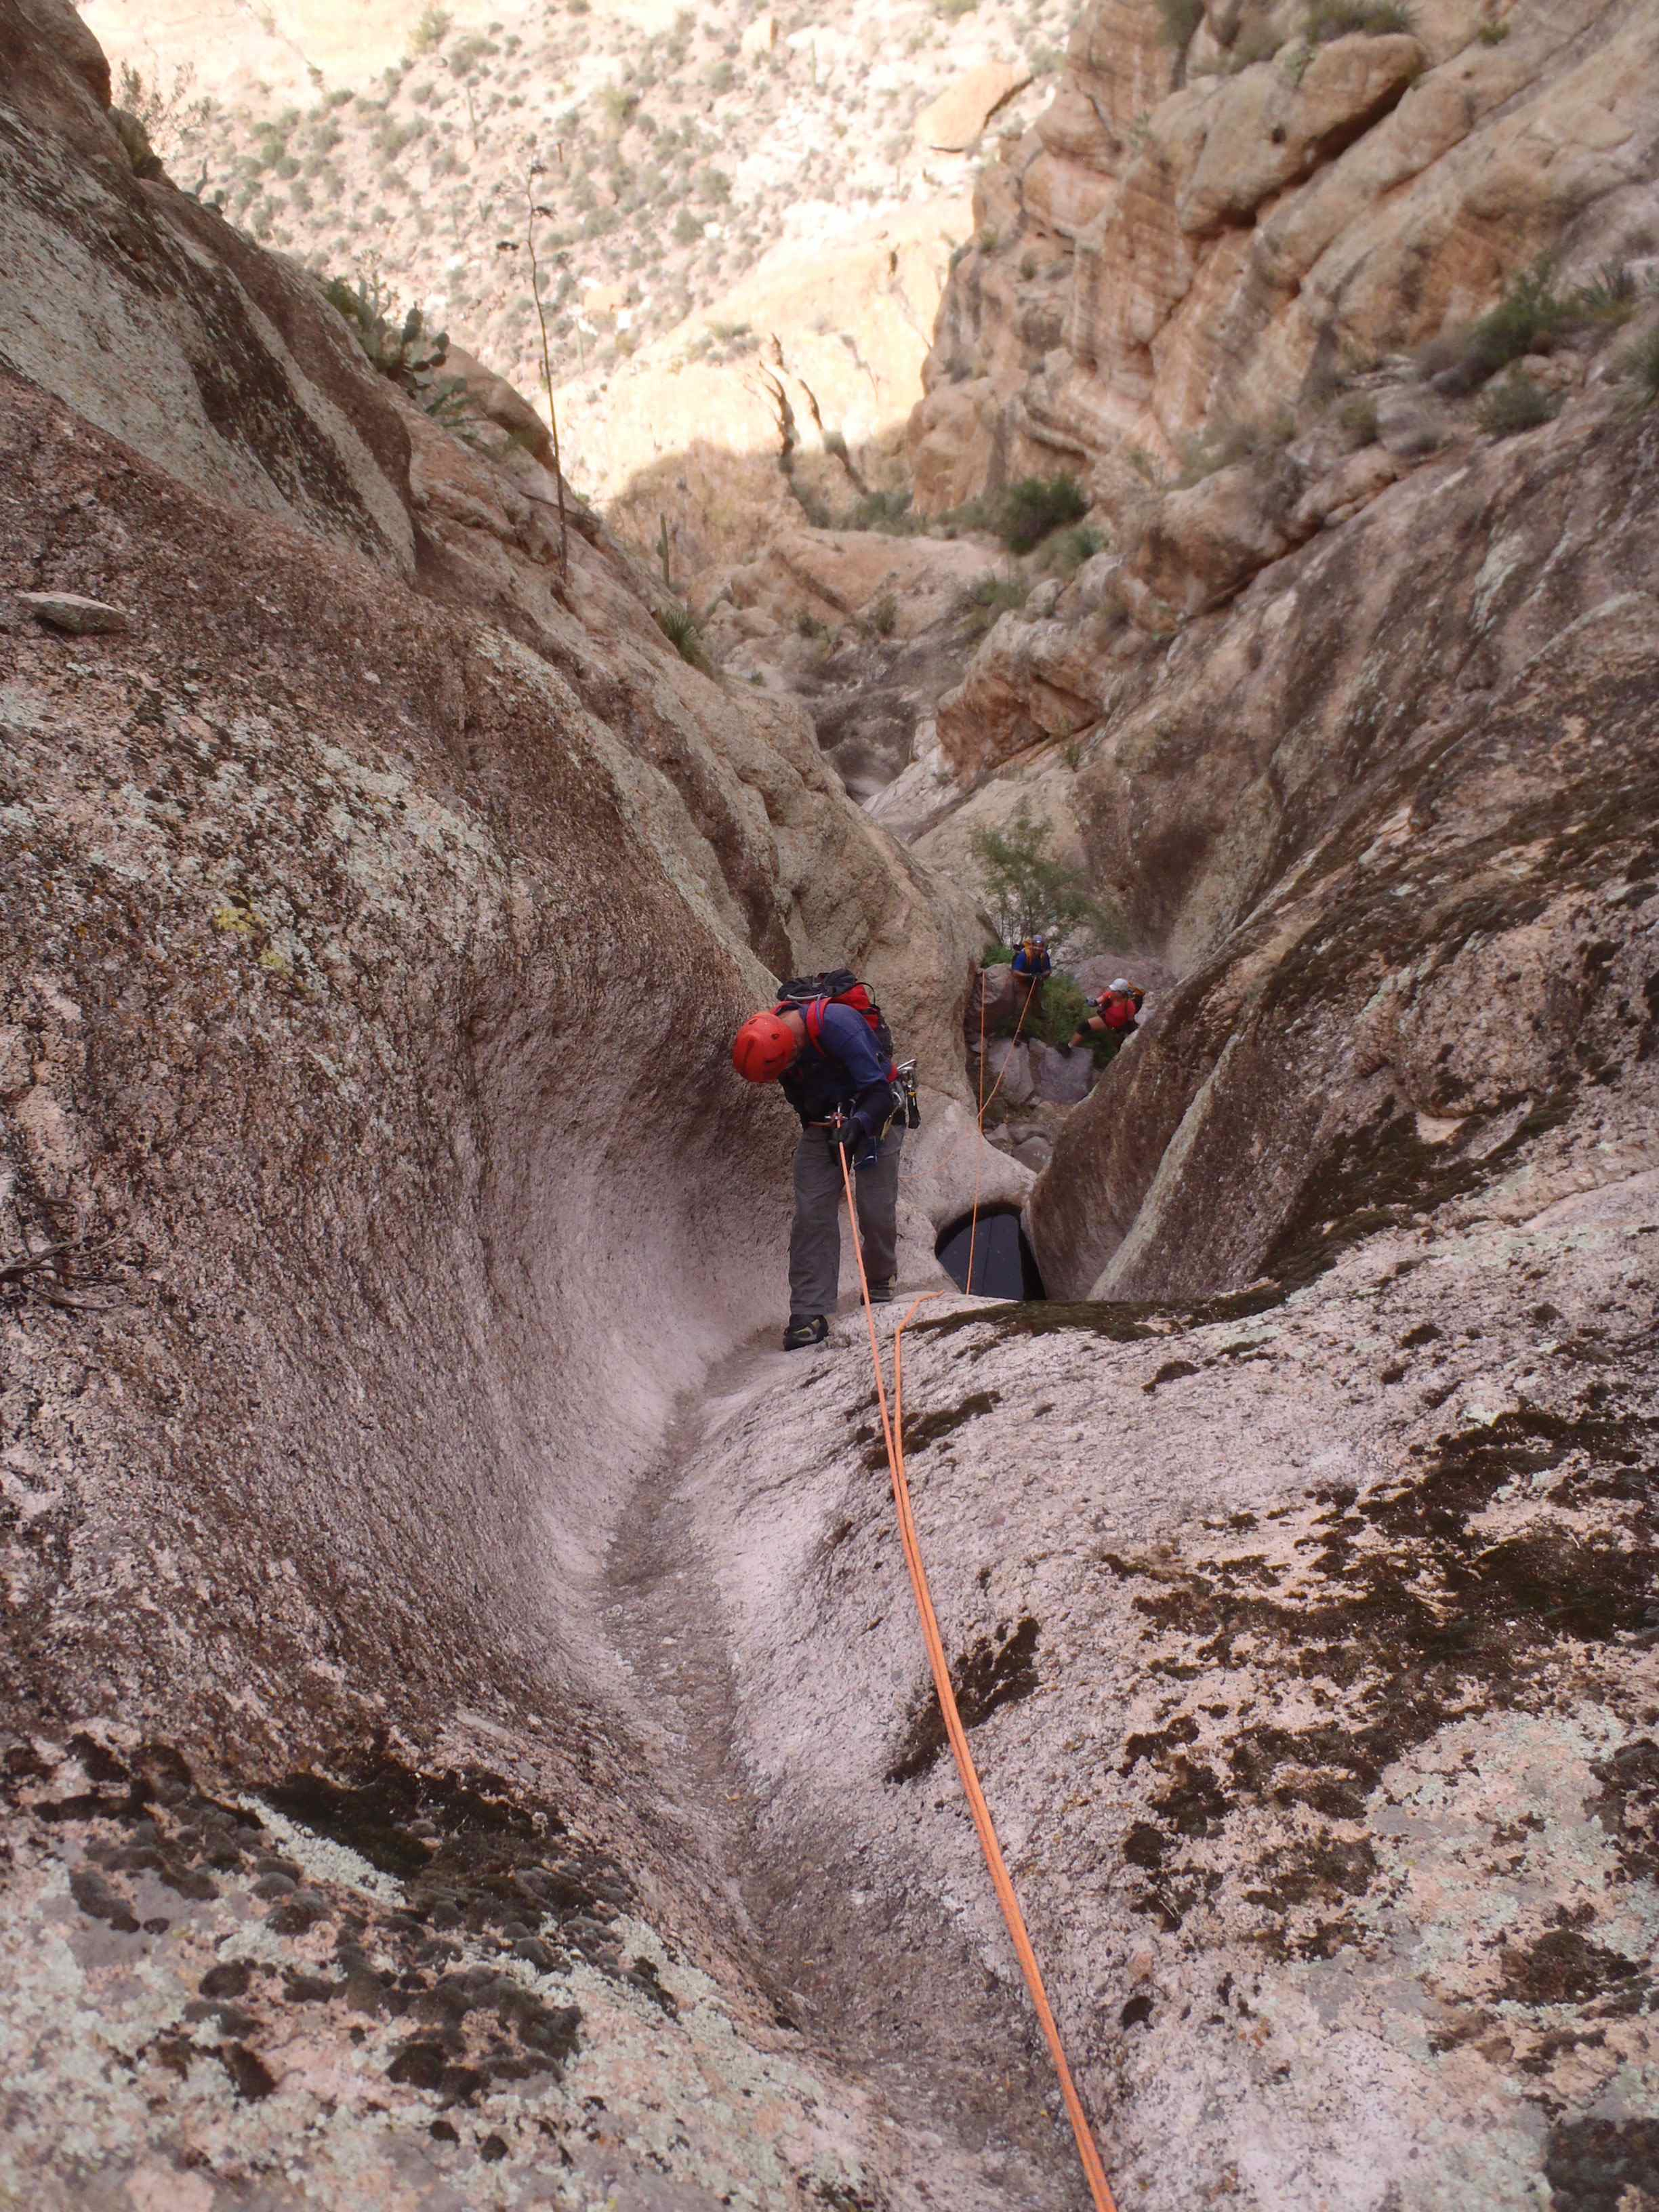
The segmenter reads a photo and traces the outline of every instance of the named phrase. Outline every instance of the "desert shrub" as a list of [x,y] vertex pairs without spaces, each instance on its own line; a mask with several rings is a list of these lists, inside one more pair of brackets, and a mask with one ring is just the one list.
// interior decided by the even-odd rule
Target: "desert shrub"
[[1500,381],[1490,384],[1476,404],[1476,418],[1481,431],[1498,440],[1543,425],[1554,417],[1561,405],[1559,396],[1545,391],[1531,376],[1515,369]]
[[974,11],[978,4],[978,0],[937,0],[938,12],[949,21],[957,20]]
[[845,517],[842,526],[857,530],[871,530],[890,534],[906,534],[919,526],[910,515],[911,496],[910,491],[874,489],[863,495]]
[[1401,0],[1314,0],[1308,11],[1306,36],[1312,44],[1322,43],[1356,33],[1379,34],[1415,32],[1415,23],[1412,9]]
[[952,611],[964,623],[969,635],[975,639],[987,635],[1004,612],[1022,608],[1030,594],[1030,584],[1024,576],[1001,576],[988,571],[959,593]]
[[1171,46],[1185,49],[1203,18],[1203,0],[1158,0],[1164,38]]
[[827,501],[816,489],[791,474],[787,479],[787,488],[806,520],[812,527],[827,529],[833,526],[833,518]]
[[1028,1033],[1045,1042],[1054,1045],[1066,1043],[1094,1008],[1081,987],[1069,975],[1054,972],[1045,985],[1041,1014],[1036,1023],[1028,1025]]
[[722,95],[730,91],[737,80],[737,71],[730,61],[721,60],[710,70],[708,81],[709,89],[717,95]]
[[1528,353],[1543,350],[1571,318],[1571,304],[1555,291],[1550,261],[1544,257],[1511,279],[1498,305],[1480,319],[1455,342],[1461,365],[1471,384],[1480,382]]
[[1000,945],[1012,945],[1038,933],[1047,935],[1054,958],[1080,953],[1109,926],[1109,915],[1093,896],[1085,873],[1058,859],[1052,854],[1053,826],[1034,817],[1024,800],[1001,830],[985,828],[975,831],[969,842],[979,867],[981,895],[994,924]]
[[703,227],[701,222],[683,206],[676,216],[672,233],[675,242],[683,246],[693,245],[702,238]]
[[1480,42],[1490,46],[1495,46],[1504,42],[1510,35],[1510,26],[1507,21],[1486,21],[1480,26],[1478,33]]
[[1624,322],[1634,313],[1638,300],[1638,287],[1634,273],[1623,262],[1606,262],[1595,277],[1572,295],[1572,305],[1589,320],[1617,324]]
[[1059,73],[1065,67],[1066,57],[1062,48],[1048,44],[1039,44],[1028,52],[1028,63],[1034,75],[1043,76]]
[[1054,534],[1044,546],[1040,557],[1042,566],[1049,573],[1062,577],[1070,577],[1090,559],[1104,549],[1107,542],[1104,533],[1087,525],[1066,529]]
[[418,56],[434,51],[442,42],[453,24],[453,17],[444,8],[428,4],[418,19],[410,39],[410,52]]
[[459,376],[427,379],[416,395],[427,415],[445,426],[466,434],[481,428],[484,420],[474,407],[465,380]]
[[890,591],[884,593],[872,603],[868,617],[871,627],[879,637],[891,637],[896,629],[898,611],[896,595]]
[[805,610],[802,610],[795,617],[795,628],[797,635],[804,640],[821,643],[829,642],[831,633],[825,623]]
[[1295,434],[1295,420],[1290,411],[1282,410],[1267,417],[1221,417],[1206,432],[1181,441],[1182,467],[1176,482],[1183,488],[1189,487],[1224,468],[1264,459],[1282,449]]
[[1376,396],[1369,392],[1360,391],[1346,395],[1338,405],[1337,413],[1340,426],[1363,444],[1375,443],[1378,429]]
[[492,40],[482,33],[474,32],[465,35],[449,51],[448,65],[453,73],[464,77],[475,70],[482,61],[495,55],[498,50]]
[[1001,496],[994,527],[1009,550],[1020,554],[1032,550],[1057,528],[1079,520],[1090,506],[1087,495],[1073,477],[1060,476],[1047,478],[1028,477],[1010,485]]
[[631,89],[614,83],[601,88],[600,102],[607,121],[613,131],[619,131],[627,126],[638,106],[640,95]]
[[1633,402],[1638,408],[1659,404],[1659,328],[1641,337],[1617,365],[1620,380],[1630,386]]
[[684,661],[706,673],[712,673],[712,666],[698,623],[690,609],[681,603],[676,602],[653,611],[658,626]]

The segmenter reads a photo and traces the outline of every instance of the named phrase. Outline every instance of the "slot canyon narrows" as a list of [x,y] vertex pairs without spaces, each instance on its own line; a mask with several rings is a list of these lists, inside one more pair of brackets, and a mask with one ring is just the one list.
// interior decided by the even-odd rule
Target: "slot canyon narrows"
[[[0,2199],[48,2211],[585,2211],[1082,2212],[1091,2190],[957,1777],[906,1569],[875,1375],[906,1315],[900,1441],[948,1680],[1091,2132],[1124,2211],[1645,2212],[1659,2202],[1659,21],[1644,0],[395,0],[349,15],[302,0],[0,0]],[[823,1315],[793,1310],[796,1146],[839,1151],[833,1119],[733,1064],[741,1026],[807,1006],[788,1050],[869,1053],[864,1175],[915,1060],[892,1265],[866,1313],[848,1229]],[[836,1013],[842,970],[878,1006],[892,1060]]]

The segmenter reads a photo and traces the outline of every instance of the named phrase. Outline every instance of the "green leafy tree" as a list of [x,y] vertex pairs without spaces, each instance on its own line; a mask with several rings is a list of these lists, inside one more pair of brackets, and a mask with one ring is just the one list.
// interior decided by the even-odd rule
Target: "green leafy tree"
[[1053,855],[1051,825],[1037,821],[1023,802],[1003,828],[976,830],[970,842],[980,868],[981,895],[995,922],[1000,940],[1011,946],[1038,933],[1047,936],[1054,959],[1085,954],[1112,927],[1110,913],[1093,897],[1086,874]]

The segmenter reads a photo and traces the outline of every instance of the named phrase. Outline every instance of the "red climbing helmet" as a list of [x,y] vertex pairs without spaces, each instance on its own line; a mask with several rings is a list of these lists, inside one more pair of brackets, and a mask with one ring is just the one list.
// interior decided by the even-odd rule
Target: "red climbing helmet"
[[732,1055],[733,1066],[740,1075],[752,1083],[773,1081],[785,1072],[793,1060],[799,1048],[797,1037],[784,1019],[774,1012],[757,1012],[743,1024],[734,1039]]

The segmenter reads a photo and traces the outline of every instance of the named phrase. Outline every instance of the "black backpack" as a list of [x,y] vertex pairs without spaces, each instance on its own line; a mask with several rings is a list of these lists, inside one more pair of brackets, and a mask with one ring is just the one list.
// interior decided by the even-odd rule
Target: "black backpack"
[[878,1048],[888,1063],[890,1080],[896,1069],[894,1041],[878,1004],[872,999],[867,987],[851,971],[842,968],[789,981],[780,987],[776,1012],[798,1011],[805,1021],[809,1042],[822,1054],[821,1036],[824,1006],[831,1002],[848,1006],[861,1015],[871,1030]]

